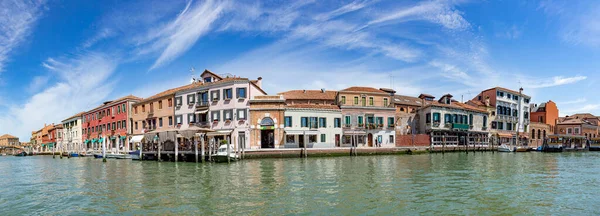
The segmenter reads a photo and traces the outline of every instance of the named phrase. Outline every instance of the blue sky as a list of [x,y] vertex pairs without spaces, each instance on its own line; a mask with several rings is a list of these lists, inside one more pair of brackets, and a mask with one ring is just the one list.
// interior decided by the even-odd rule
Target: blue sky
[[595,89],[599,83],[600,1],[364,1],[360,0],[330,1],[119,1],[115,0],[95,1],[0,0],[0,118],[0,133],[10,133],[18,136],[24,141],[45,123],[58,123],[64,118],[96,106],[101,102],[129,94],[146,97],[166,89],[189,83],[190,67],[196,67],[196,75],[206,68],[220,74],[226,73],[252,78],[263,77],[263,88],[271,94],[290,89],[339,89],[354,85],[395,88],[400,94],[416,96],[421,93],[440,95],[449,92],[457,97],[472,98],[481,90],[496,86],[518,89],[521,85],[536,103],[552,100],[558,103],[562,115],[583,112],[599,114],[600,108]]

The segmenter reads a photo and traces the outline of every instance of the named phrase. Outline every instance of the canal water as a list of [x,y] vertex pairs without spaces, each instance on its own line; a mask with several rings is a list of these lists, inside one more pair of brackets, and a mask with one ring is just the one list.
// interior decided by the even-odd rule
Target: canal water
[[396,215],[437,214],[480,215],[502,214],[509,215],[599,215],[598,205],[600,190],[600,152],[551,154],[539,153],[489,153],[456,153],[392,156],[375,156],[327,158],[247,160],[231,164],[206,164],[116,160],[110,160],[105,163],[98,159],[88,158],[54,159],[50,156],[20,157],[0,157],[0,215],[198,215],[202,214],[277,215],[295,214],[314,215]]

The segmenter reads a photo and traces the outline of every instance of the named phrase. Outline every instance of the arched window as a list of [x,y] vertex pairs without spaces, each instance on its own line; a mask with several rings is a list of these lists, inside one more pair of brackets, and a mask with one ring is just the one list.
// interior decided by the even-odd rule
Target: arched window
[[498,106],[497,109],[497,114],[499,115],[503,114],[503,110],[501,106]]
[[534,139],[535,139],[535,129],[532,129],[531,134],[531,138]]
[[542,130],[538,129],[538,138],[541,138],[541,131]]
[[544,138],[546,138],[546,130],[544,130],[543,133]]
[[273,118],[272,120],[270,117],[266,117],[262,119],[260,125],[263,126],[273,126],[274,124]]
[[487,116],[483,116],[483,127],[487,127]]

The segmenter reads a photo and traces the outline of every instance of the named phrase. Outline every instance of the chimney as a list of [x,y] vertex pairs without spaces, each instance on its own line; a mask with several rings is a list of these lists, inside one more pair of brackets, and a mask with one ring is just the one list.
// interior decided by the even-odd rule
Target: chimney
[[486,96],[485,100],[485,104],[486,106],[490,106],[490,97],[488,96]]
[[323,93],[325,93],[325,88],[322,88],[321,91]]
[[306,90],[303,90],[303,93],[306,93]]
[[261,86],[262,82],[262,77],[258,77],[256,81],[256,85],[260,88],[262,88],[262,84]]

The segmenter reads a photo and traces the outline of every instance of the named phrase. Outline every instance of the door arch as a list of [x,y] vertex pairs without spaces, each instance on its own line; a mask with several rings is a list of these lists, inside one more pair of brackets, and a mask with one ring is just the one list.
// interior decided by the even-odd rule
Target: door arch
[[368,136],[368,145],[369,147],[373,147],[373,134],[369,133]]

